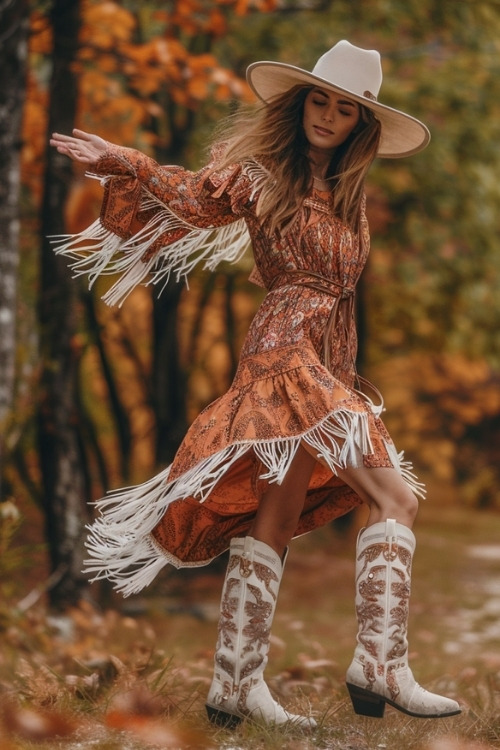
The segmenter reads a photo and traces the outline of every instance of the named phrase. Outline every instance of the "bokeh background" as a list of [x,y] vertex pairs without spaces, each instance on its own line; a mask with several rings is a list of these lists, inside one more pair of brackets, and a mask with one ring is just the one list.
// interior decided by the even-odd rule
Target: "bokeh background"
[[341,38],[381,51],[385,77],[380,100],[426,121],[433,135],[429,148],[414,158],[376,161],[367,190],[373,249],[359,291],[360,370],[380,387],[386,399],[388,427],[438,502],[476,509],[498,509],[500,430],[500,254],[499,250],[500,162],[500,4],[495,0],[244,0],[155,2],[67,1],[12,3],[20,15],[5,13],[2,88],[11,112],[3,121],[4,136],[1,280],[1,445],[2,497],[24,514],[31,505],[38,509],[49,547],[52,573],[58,569],[62,580],[52,589],[55,602],[79,596],[79,530],[89,513],[83,501],[95,499],[112,487],[142,480],[170,460],[192,416],[226,389],[235,371],[240,344],[259,301],[259,290],[247,282],[252,259],[212,274],[195,271],[188,285],[169,283],[160,296],[139,288],[121,308],[107,308],[99,301],[108,280],[98,282],[90,293],[81,280],[73,281],[64,260],[54,257],[47,236],[80,231],[98,216],[102,187],[66,158],[48,151],[48,133],[79,127],[117,143],[146,151],[161,163],[200,168],[211,136],[221,118],[252,98],[244,79],[246,65],[258,59],[279,60],[311,69],[320,54]]
[[382,52],[384,80],[379,100],[426,121],[433,136],[429,147],[416,157],[375,162],[367,190],[373,249],[358,292],[359,370],[379,386],[386,400],[385,420],[395,440],[426,485],[434,513],[446,510],[484,529],[482,518],[495,518],[499,510],[500,450],[500,6],[499,0],[125,0],[15,0],[0,7],[0,598],[6,611],[33,587],[33,601],[46,598],[49,608],[63,613],[86,598],[110,602],[107,586],[89,588],[81,573],[84,526],[92,516],[92,502],[111,488],[142,481],[170,461],[186,427],[200,409],[226,389],[234,373],[245,332],[262,296],[248,280],[252,257],[211,274],[196,269],[185,286],[170,281],[159,296],[149,288],[136,289],[119,309],[106,307],[100,298],[113,279],[100,279],[90,291],[51,250],[49,235],[79,232],[99,215],[101,185],[47,146],[50,132],[82,128],[119,144],[143,150],[163,164],[181,164],[195,171],[205,162],[210,137],[221,118],[253,99],[245,81],[246,65],[258,59],[278,60],[311,69],[319,56],[340,39]]

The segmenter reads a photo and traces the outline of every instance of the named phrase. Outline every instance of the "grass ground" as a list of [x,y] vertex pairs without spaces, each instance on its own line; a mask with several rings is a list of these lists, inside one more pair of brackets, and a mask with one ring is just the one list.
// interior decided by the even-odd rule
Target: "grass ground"
[[159,580],[146,596],[128,600],[112,599],[104,612],[86,604],[62,617],[51,616],[39,602],[22,613],[16,610],[14,598],[3,605],[0,659],[0,749],[5,750],[116,750],[199,748],[226,750],[380,750],[481,750],[500,746],[500,516],[423,504],[416,528],[418,547],[415,555],[409,639],[411,664],[418,680],[427,688],[455,697],[464,706],[461,716],[438,720],[413,719],[389,708],[383,720],[355,716],[342,681],[354,649],[355,627],[353,597],[355,527],[342,534],[328,527],[295,541],[288,559],[276,615],[267,680],[281,702],[293,711],[314,713],[319,728],[309,736],[291,728],[261,728],[245,723],[234,732],[213,728],[206,720],[203,703],[210,680],[222,573],[209,568],[187,573],[170,573]]

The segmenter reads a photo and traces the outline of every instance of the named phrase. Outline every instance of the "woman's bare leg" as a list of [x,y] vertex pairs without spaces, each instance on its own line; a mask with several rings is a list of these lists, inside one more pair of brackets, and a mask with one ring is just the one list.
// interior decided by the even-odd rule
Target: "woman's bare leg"
[[[281,485],[271,483],[262,497],[253,523],[249,531],[249,535],[267,544],[281,556],[295,533],[304,505],[308,484],[317,459],[301,445]],[[418,510],[418,500],[397,470],[392,468],[382,468],[348,467],[337,471],[340,478],[357,493],[370,508],[367,526],[392,518],[411,529]]]
[[248,533],[254,538],[269,545],[281,558],[295,532],[304,506],[309,481],[315,465],[316,459],[300,446],[282,483],[278,484],[270,484],[260,500],[255,519]]
[[382,468],[349,467],[337,471],[339,477],[354,490],[370,508],[367,526],[392,518],[404,526],[411,528],[416,517],[418,509],[418,500],[397,470],[393,468]]

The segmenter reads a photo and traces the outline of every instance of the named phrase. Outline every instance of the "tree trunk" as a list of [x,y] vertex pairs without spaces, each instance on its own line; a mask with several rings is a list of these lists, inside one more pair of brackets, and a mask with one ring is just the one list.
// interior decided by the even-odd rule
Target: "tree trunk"
[[2,74],[0,81],[0,502],[2,498],[1,485],[6,448],[4,441],[8,431],[8,422],[13,409],[16,349],[16,300],[19,251],[19,207],[21,127],[25,88],[29,8],[27,0],[15,0],[0,6],[0,67]]
[[156,461],[159,466],[163,466],[171,462],[187,428],[186,403],[186,376],[180,363],[178,335],[177,329],[179,300],[182,293],[182,284],[171,280],[159,296],[154,300],[153,313],[153,395],[157,429]]
[[[72,281],[65,261],[55,255],[46,236],[65,232],[63,210],[72,174],[71,161],[53,150],[48,153],[42,210],[42,248],[39,314],[42,364],[41,389],[38,422],[39,452],[41,465],[46,531],[52,573],[56,574],[57,581],[50,591],[50,605],[60,611],[78,602],[86,585],[82,574],[83,546],[82,542],[85,513],[84,499],[90,495],[83,468],[85,460],[80,438],[77,398],[79,353],[75,341],[77,285]],[[77,84],[71,68],[78,42],[79,16],[79,0],[55,0],[50,14],[54,36],[53,69],[50,87],[49,132],[71,132],[74,125],[77,93]]]
[[[186,375],[180,361],[178,334],[178,307],[184,285],[172,279],[165,286],[160,295],[155,290],[153,300],[153,357],[152,398],[157,427],[156,460],[158,466],[163,466],[171,462],[184,436],[187,426],[187,382]],[[155,155],[157,161],[161,164],[177,163],[194,125],[194,113],[186,112],[181,127],[175,105],[171,100],[165,107],[168,117],[168,123],[171,134],[171,141],[168,148],[158,149]]]

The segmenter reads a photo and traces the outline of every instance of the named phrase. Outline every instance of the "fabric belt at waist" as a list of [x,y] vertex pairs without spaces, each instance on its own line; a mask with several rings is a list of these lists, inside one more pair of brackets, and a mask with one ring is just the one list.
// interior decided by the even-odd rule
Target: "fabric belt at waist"
[[[354,289],[315,272],[299,270],[283,271],[273,278],[269,290],[273,291],[283,286],[294,285],[307,287],[329,295],[335,298],[325,329],[323,337],[323,357],[325,366],[331,373],[330,342],[333,331],[338,327],[344,337],[347,348],[349,335],[348,328],[354,312]],[[356,373],[355,363],[353,361],[354,371]]]
[[[270,292],[284,286],[293,285],[308,287],[329,295],[335,298],[325,329],[323,337],[323,357],[325,366],[332,374],[330,351],[330,341],[334,330],[338,329],[344,337],[347,351],[349,351],[349,326],[353,318],[354,308],[355,289],[344,285],[320,274],[314,272],[302,270],[283,271],[274,277],[269,287]],[[377,387],[357,373],[356,364],[353,357],[352,367],[358,387],[354,389],[363,399],[369,403],[374,414],[378,416],[384,409],[383,398]],[[371,391],[378,397],[379,403],[375,404],[369,396],[360,389],[363,387]]]

